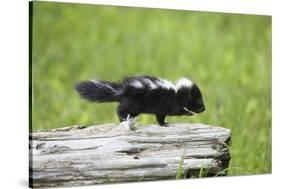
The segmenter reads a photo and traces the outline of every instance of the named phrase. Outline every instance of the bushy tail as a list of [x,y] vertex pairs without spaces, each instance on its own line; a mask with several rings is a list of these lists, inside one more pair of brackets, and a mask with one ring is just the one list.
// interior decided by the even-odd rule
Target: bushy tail
[[105,81],[89,80],[91,81],[83,81],[75,85],[75,87],[76,91],[80,94],[81,98],[85,99],[89,101],[102,102],[112,102],[116,101],[117,102],[119,101],[122,94],[122,90],[119,84],[111,82]]

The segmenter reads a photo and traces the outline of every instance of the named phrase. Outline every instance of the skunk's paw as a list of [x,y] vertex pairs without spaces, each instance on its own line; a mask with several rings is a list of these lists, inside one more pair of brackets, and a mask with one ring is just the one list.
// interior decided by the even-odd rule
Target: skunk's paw
[[129,119],[128,117],[126,121],[128,122],[128,127],[129,125],[130,130],[134,130],[136,128],[134,126],[137,121],[137,117],[130,117]]
[[164,127],[168,127],[169,124],[166,122],[159,124],[160,126]]
[[135,127],[134,126],[137,121],[137,117],[131,117],[128,115],[126,119],[127,120],[122,121],[119,126],[119,128],[123,129],[124,130],[135,130]]

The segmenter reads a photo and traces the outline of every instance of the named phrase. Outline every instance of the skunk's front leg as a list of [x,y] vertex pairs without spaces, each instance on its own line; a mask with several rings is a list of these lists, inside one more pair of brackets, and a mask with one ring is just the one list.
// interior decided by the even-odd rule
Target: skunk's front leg
[[117,112],[120,122],[125,121],[129,118],[133,118],[138,116],[138,113],[132,113],[132,111],[130,111],[130,110],[126,105],[122,104],[120,104],[117,109]]
[[166,115],[156,115],[157,122],[158,122],[160,126],[167,126],[168,123],[165,122],[165,119]]

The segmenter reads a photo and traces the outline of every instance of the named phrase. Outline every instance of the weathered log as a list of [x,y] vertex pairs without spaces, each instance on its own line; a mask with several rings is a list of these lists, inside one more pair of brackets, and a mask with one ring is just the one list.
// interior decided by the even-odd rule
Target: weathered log
[[183,123],[181,124],[172,124],[167,127],[163,127],[154,125],[140,126],[135,130],[131,130],[121,125],[107,124],[88,127],[77,126],[45,131],[39,131],[30,133],[30,152],[31,159],[30,166],[30,186],[35,187],[66,186],[74,186],[107,183],[151,180],[174,179],[179,175],[183,178],[188,177],[198,177],[204,170],[204,176],[212,176],[221,174],[226,174],[226,169],[229,163],[230,155],[228,146],[230,141],[231,133],[229,129],[201,124],[191,124]]

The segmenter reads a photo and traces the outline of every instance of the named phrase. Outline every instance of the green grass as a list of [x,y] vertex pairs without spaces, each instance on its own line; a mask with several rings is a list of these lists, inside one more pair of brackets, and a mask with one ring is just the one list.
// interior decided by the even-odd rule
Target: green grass
[[[137,74],[153,75],[171,80],[176,80],[184,76],[194,80],[201,88],[207,109],[204,113],[191,117],[169,117],[167,122],[201,122],[206,124],[223,126],[232,130],[232,143],[231,150],[232,156],[230,167],[238,167],[242,169],[229,169],[229,175],[271,173],[271,17],[263,16],[181,11],[85,5],[41,2],[35,2],[33,16],[32,85],[32,130],[62,127],[77,124],[90,125],[109,122],[119,122],[115,112],[116,104],[92,104],[81,100],[73,89],[73,85],[78,81],[93,78],[108,80],[119,80],[126,76]],[[143,124],[156,123],[153,115],[141,115],[138,122]]]
[[185,153],[186,153],[186,149],[184,149],[184,151],[180,159],[176,175],[176,178],[174,179],[178,179],[176,180],[184,178],[184,174],[186,174],[184,172],[188,170],[184,170],[183,166]]

